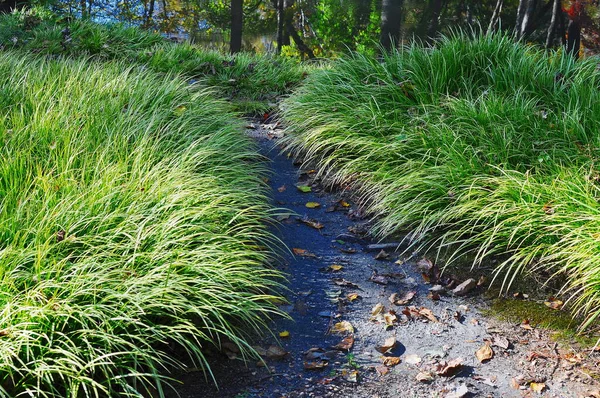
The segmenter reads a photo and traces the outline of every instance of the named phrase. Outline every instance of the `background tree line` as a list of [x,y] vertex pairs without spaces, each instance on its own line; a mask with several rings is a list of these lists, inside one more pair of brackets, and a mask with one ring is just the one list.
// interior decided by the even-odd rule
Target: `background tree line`
[[491,31],[499,29],[513,31],[518,39],[537,42],[549,47],[564,45],[574,56],[579,54],[581,44],[594,53],[600,47],[599,20],[599,0],[428,0],[424,1],[412,0],[3,0],[0,5],[4,11],[25,4],[42,4],[61,14],[101,21],[119,21],[166,33],[176,38],[188,38],[192,40],[206,40],[213,33],[228,43],[232,52],[240,51],[244,46],[244,38],[266,37],[268,50],[306,57],[328,56],[348,50],[377,52],[376,42],[388,49],[395,43],[414,37],[427,41],[447,29],[461,27]]

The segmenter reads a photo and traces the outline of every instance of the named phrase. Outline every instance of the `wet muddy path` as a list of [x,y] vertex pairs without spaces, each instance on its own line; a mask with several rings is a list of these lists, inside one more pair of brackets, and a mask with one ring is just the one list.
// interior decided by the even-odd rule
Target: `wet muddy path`
[[179,378],[183,384],[176,390],[180,397],[274,397],[521,397],[525,396],[578,397],[596,391],[595,382],[587,373],[581,371],[581,363],[567,360],[568,348],[560,348],[548,339],[548,334],[532,325],[510,324],[489,319],[480,313],[487,306],[476,283],[482,275],[474,274],[472,282],[439,280],[434,265],[421,257],[401,256],[389,249],[382,252],[364,237],[365,225],[355,204],[342,193],[325,193],[311,170],[300,170],[290,157],[280,153],[276,137],[283,132],[258,123],[248,132],[256,138],[272,172],[269,180],[274,206],[283,209],[273,233],[290,249],[283,253],[276,266],[288,275],[288,291],[284,293],[290,303],[281,307],[292,319],[274,319],[271,330],[282,338],[267,337],[255,344],[265,357],[265,363],[243,363],[219,353],[212,358],[214,374],[219,384],[218,390],[199,372],[191,372]]

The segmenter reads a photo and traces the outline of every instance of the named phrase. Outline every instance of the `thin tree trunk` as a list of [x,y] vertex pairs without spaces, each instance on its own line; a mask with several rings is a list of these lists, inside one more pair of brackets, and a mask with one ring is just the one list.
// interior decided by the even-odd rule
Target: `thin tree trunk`
[[554,0],[554,4],[553,7],[551,20],[547,35],[545,46],[547,49],[551,47],[554,40],[557,22],[558,22],[560,10],[561,10],[561,0]]
[[529,25],[530,23],[537,4],[537,0],[528,0],[528,3],[524,13],[519,32],[519,39],[523,39],[528,31]]
[[579,52],[581,41],[581,28],[580,24],[578,20],[570,20],[567,30],[567,50],[566,48],[567,53],[572,55],[575,59],[579,59]]
[[487,33],[488,35],[492,33],[495,29],[498,22],[500,18],[500,14],[501,14],[504,1],[505,0],[498,0],[495,7],[493,14],[488,27]]
[[284,0],[273,0],[276,6],[277,14],[277,54],[280,54],[282,48],[284,44],[285,26],[285,17]]
[[439,24],[439,20],[442,7],[442,0],[430,0],[430,6],[432,11],[431,15],[431,19],[428,30],[427,35],[428,38],[433,38],[437,35]]
[[380,43],[383,48],[388,51],[399,42],[400,38],[401,24],[402,10],[403,0],[382,0],[381,25]]
[[291,36],[294,41],[300,52],[307,55],[311,59],[315,58],[314,53],[311,48],[306,45],[294,27],[291,15],[286,18],[286,30]]
[[231,0],[231,26],[230,49],[230,53],[236,53],[241,51],[242,41],[242,35],[243,13],[243,0]]
[[528,2],[528,0],[519,0],[519,2],[517,10],[517,16],[514,31],[517,38],[520,38],[520,29],[522,24],[523,18],[524,13]]
[[81,13],[81,17],[84,18],[86,18],[87,13],[86,12],[86,0],[80,0]]
[[146,28],[150,28],[151,24],[152,19],[153,21],[154,8],[155,4],[155,0],[149,0],[148,7],[148,9],[144,23],[144,25]]

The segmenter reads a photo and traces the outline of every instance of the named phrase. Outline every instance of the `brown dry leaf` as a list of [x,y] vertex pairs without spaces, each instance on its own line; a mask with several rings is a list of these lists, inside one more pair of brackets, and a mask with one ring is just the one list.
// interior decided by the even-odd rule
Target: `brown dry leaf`
[[324,360],[318,360],[314,361],[304,361],[303,366],[304,364],[304,369],[309,370],[319,370],[324,368],[324,367],[328,366],[328,361]]
[[432,300],[435,301],[437,301],[441,299],[439,293],[430,291],[427,297]]
[[421,307],[418,311],[418,313],[420,316],[425,318],[433,322],[438,322],[438,320],[430,309],[423,307]]
[[506,338],[502,336],[494,336],[492,345],[496,346],[503,349],[508,349],[509,347],[510,343],[507,338]]
[[312,253],[307,250],[299,248],[292,248],[293,253],[298,256],[314,258],[318,257],[316,255]]
[[560,310],[562,307],[564,303],[564,302],[560,300],[555,297],[549,297],[548,300],[543,303],[548,307],[555,310]]
[[370,282],[371,281],[375,283],[383,285],[387,285],[389,283],[388,278],[382,275],[378,275],[378,274],[374,272],[370,278]]
[[458,372],[462,367],[462,358],[457,358],[447,362],[443,361],[439,362],[436,366],[435,372],[439,375],[449,377],[447,376],[452,376]]
[[414,365],[418,365],[422,360],[418,355],[414,354],[409,354],[404,357],[404,362],[408,364]]
[[427,258],[424,257],[416,263],[417,267],[422,271],[426,271],[424,272],[431,270],[433,267],[433,263]]
[[385,366],[392,367],[397,365],[401,362],[401,358],[399,357],[382,357],[382,361]]
[[355,293],[349,293],[347,296],[348,301],[352,302],[361,298],[361,296],[359,294]]
[[518,390],[519,388],[520,390],[520,385],[516,378],[512,378],[510,382],[511,387]]
[[353,335],[348,335],[350,336],[345,337],[341,342],[334,346],[333,345],[333,349],[334,349],[342,351],[349,351],[353,346],[355,340]]
[[390,258],[390,254],[383,250],[382,250],[373,258],[376,260],[387,260]]
[[309,218],[303,217],[305,218],[300,219],[301,222],[313,228],[317,229],[321,229],[325,226],[323,224],[315,220]]
[[382,303],[377,303],[373,308],[371,312],[371,315],[374,317],[385,311],[385,307],[384,306]]
[[281,359],[288,355],[288,352],[284,350],[280,347],[275,345],[271,345],[267,350],[265,356],[271,359]]
[[305,205],[305,207],[312,209],[317,208],[321,206],[320,203],[316,202],[307,202]]
[[526,320],[523,320],[520,326],[522,328],[527,330],[531,330],[535,329],[530,325],[530,323],[529,319],[524,319]]
[[337,323],[333,325],[332,332],[334,333],[341,334],[350,333],[354,333],[354,328],[349,321],[342,321]]
[[379,376],[383,376],[389,373],[389,368],[383,365],[374,366],[377,373]]
[[376,350],[381,353],[385,353],[391,350],[395,347],[397,343],[395,335],[391,337],[387,338],[383,344],[379,346],[376,346]]
[[341,248],[339,249],[342,253],[349,254],[353,254],[357,253],[357,250],[353,248]]
[[565,360],[571,363],[578,364],[576,363],[581,363],[583,359],[582,355],[578,353],[567,353],[562,356],[562,358]]
[[285,192],[287,188],[285,184],[283,185],[277,189],[279,193]]
[[405,305],[409,303],[416,296],[417,292],[415,291],[408,291],[410,292],[406,292],[402,298],[398,298],[396,293],[395,293],[390,296],[389,300],[396,305]]
[[544,391],[546,387],[545,383],[538,383],[532,382],[530,385],[530,387],[532,391],[540,393]]
[[348,281],[342,278],[334,278],[333,281],[336,285],[344,287],[354,288],[358,288],[360,287],[356,284]]
[[416,380],[423,383],[427,383],[432,381],[434,380],[434,376],[432,373],[428,372],[419,372],[416,377]]
[[476,351],[475,355],[480,362],[482,363],[493,358],[494,354],[493,350],[492,349],[489,344],[486,343]]

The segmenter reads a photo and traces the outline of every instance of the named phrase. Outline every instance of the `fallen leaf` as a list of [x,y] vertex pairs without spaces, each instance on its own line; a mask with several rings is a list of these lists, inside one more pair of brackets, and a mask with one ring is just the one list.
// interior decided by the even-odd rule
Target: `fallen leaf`
[[538,383],[532,382],[530,385],[530,387],[532,391],[540,393],[544,391],[546,387],[545,383]]
[[435,301],[437,301],[441,299],[440,295],[438,293],[431,291],[430,290],[427,297],[432,300]]
[[283,185],[277,189],[279,193],[286,191],[287,188],[285,184]]
[[336,285],[344,287],[354,288],[358,288],[360,287],[356,284],[348,281],[342,278],[334,278],[333,281]]
[[355,339],[353,335],[349,335],[340,341],[341,342],[334,346],[333,345],[333,349],[339,350],[342,351],[349,351],[353,346]]
[[341,248],[339,250],[343,253],[350,254],[354,254],[358,251],[356,249],[352,248]]
[[415,291],[408,291],[410,292],[406,292],[402,298],[398,298],[396,293],[392,294],[388,300],[396,305],[405,305],[409,303],[415,297],[417,292]]
[[430,382],[434,380],[434,377],[432,373],[428,372],[419,372],[416,377],[416,380],[420,382],[426,383]]
[[341,265],[333,264],[328,267],[331,271],[335,272],[339,271],[343,269],[343,266]]
[[560,300],[555,297],[551,297],[547,299],[549,300],[544,302],[544,304],[548,307],[555,310],[560,310],[562,307],[564,303],[564,302]]
[[383,376],[389,373],[389,368],[383,365],[374,366],[377,373],[379,376]]
[[404,357],[404,362],[408,364],[414,365],[418,365],[422,360],[418,355],[414,354],[409,354]]
[[307,250],[299,248],[292,248],[293,253],[298,256],[305,257],[316,258],[317,256],[313,253],[312,253]]
[[359,294],[355,293],[349,293],[347,296],[348,301],[352,302],[361,298],[361,296]]
[[475,279],[470,278],[465,281],[456,287],[452,292],[455,295],[461,296],[467,294],[477,286],[477,281],[475,281]]
[[377,351],[381,353],[385,353],[391,350],[395,347],[397,343],[395,335],[391,337],[387,338],[383,344],[375,347]]
[[492,349],[489,344],[486,343],[476,351],[475,355],[480,362],[482,363],[493,358],[494,354],[493,350]]
[[325,226],[323,224],[315,220],[311,219],[307,217],[303,217],[300,221],[305,224],[313,228],[317,229],[321,229]]
[[342,370],[342,377],[346,380],[350,382],[354,383],[358,382],[358,371],[356,370],[351,370],[346,369]]
[[384,305],[381,303],[377,303],[373,308],[371,312],[372,317],[373,316],[376,316],[384,311],[385,309]]
[[305,205],[305,207],[312,209],[317,208],[321,206],[320,203],[316,202],[307,202]]
[[282,338],[286,338],[290,336],[290,332],[288,331],[283,331],[279,333],[279,336]]
[[383,250],[382,250],[373,258],[376,260],[381,260],[379,261],[387,260],[390,258],[390,254]]
[[493,345],[503,349],[508,349],[510,345],[510,343],[507,338],[506,338],[502,336],[494,336],[492,344]]
[[339,334],[352,333],[354,333],[354,328],[349,321],[342,321],[335,324],[334,325],[332,329],[332,332]]
[[341,200],[338,202],[342,207],[346,208],[352,206],[349,203],[343,200]]
[[378,275],[375,271],[370,278],[369,280],[375,283],[383,285],[387,285],[389,283],[388,278],[382,275]]
[[265,356],[269,357],[267,358],[278,360],[276,359],[281,359],[288,355],[288,352],[284,350],[280,347],[275,345],[271,345],[267,350]]
[[422,259],[417,262],[417,264],[416,264],[419,269],[420,270],[425,272],[430,270],[433,268],[433,264],[432,261],[427,258],[423,257]]
[[511,387],[514,389],[520,389],[520,385],[516,378],[512,378],[510,382]]
[[435,371],[438,375],[447,377],[452,376],[458,372],[462,367],[462,358],[457,358],[448,362],[444,361],[440,361],[436,366]]
[[530,325],[530,321],[528,319],[524,319],[526,320],[523,320],[520,326],[522,328],[528,330],[533,330],[534,328]]
[[385,366],[392,367],[397,365],[401,362],[401,358],[399,357],[382,357],[382,361]]
[[310,186],[304,185],[298,185],[296,186],[298,190],[304,193],[308,193],[312,191],[312,188]]
[[551,204],[549,201],[549,203],[544,204],[542,208],[545,213],[549,215],[551,215],[555,213],[555,209],[554,208]]
[[304,364],[304,369],[309,370],[318,370],[322,369],[327,366],[328,366],[328,361],[324,360],[319,360],[315,361],[304,361],[303,366]]
[[397,320],[396,314],[389,312],[383,315],[383,316],[386,327],[387,328],[388,328],[392,327]]

